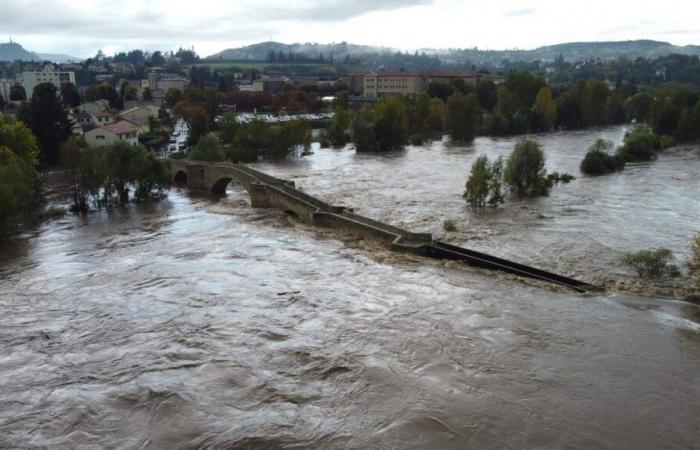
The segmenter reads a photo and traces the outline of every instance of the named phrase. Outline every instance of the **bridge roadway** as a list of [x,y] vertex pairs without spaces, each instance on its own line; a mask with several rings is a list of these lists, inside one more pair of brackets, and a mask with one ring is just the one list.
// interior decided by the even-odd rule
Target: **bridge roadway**
[[316,225],[336,228],[384,242],[394,250],[435,258],[462,261],[472,266],[493,270],[497,270],[516,275],[540,280],[566,287],[578,292],[585,292],[598,289],[596,287],[575,279],[531,267],[482,253],[433,240],[432,235],[427,233],[415,233],[353,213],[352,209],[328,204],[297,189],[294,182],[273,177],[244,165],[238,165],[168,159],[174,183],[186,183],[188,189],[224,194],[229,183],[234,181],[245,188],[250,195],[252,208],[276,208],[292,212],[306,223]]

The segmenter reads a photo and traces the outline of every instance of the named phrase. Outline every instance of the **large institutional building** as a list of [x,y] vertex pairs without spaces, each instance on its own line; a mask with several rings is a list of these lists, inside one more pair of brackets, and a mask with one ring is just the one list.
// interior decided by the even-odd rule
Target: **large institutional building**
[[67,72],[57,71],[53,65],[49,64],[41,71],[22,72],[22,84],[26,93],[27,100],[30,100],[33,94],[34,89],[38,84],[50,82],[60,90],[61,84],[69,82],[75,84],[75,77],[74,72]]
[[365,74],[352,74],[347,77],[346,81],[351,91],[370,99],[396,95],[416,95],[427,88],[430,82],[450,82],[456,79],[463,79],[465,83],[474,85],[481,79],[488,78],[497,83],[503,82],[503,77],[496,75],[492,75],[473,72],[464,73],[439,71],[433,72],[410,72],[400,71],[398,72],[369,72]]

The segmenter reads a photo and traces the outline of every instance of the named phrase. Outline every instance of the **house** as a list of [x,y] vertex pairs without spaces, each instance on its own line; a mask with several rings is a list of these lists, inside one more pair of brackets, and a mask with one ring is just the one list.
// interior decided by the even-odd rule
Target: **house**
[[76,83],[74,72],[67,72],[57,71],[54,65],[48,64],[40,71],[28,71],[22,72],[22,84],[26,93],[27,100],[30,100],[33,94],[34,89],[38,84],[45,83],[52,83],[58,90],[65,83]]
[[95,125],[100,126],[113,123],[115,122],[114,115],[109,111],[98,112],[90,115],[92,117],[92,121]]
[[93,146],[102,146],[112,144],[116,142],[123,141],[133,145],[138,144],[138,129],[136,126],[129,122],[123,120],[118,122],[98,127],[85,133],[85,140],[88,145]]
[[140,134],[145,134],[150,132],[150,119],[156,119],[158,116],[158,108],[150,105],[148,106],[138,106],[131,109],[127,110],[120,114],[120,118],[133,124],[138,128]]
[[375,98],[396,95],[416,95],[424,89],[424,75],[414,72],[370,72],[364,76],[364,84],[363,93],[365,97],[371,97]]

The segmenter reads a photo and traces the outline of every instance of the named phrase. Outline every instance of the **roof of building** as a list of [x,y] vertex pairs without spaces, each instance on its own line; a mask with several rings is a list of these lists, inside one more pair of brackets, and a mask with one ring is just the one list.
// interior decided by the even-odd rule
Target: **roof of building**
[[133,133],[137,131],[137,127],[133,124],[125,120],[121,120],[121,121],[111,124],[104,125],[103,128],[113,133],[118,135],[130,133]]
[[430,72],[426,72],[425,75],[430,78],[456,78],[468,76],[468,74],[458,72],[450,71],[432,71]]
[[128,117],[123,117],[123,120],[131,123],[138,126],[148,124],[149,120],[148,119],[141,116],[136,115],[132,115]]
[[386,72],[373,72],[376,76],[381,77],[420,77],[423,75],[421,74],[416,72],[394,71],[388,71]]

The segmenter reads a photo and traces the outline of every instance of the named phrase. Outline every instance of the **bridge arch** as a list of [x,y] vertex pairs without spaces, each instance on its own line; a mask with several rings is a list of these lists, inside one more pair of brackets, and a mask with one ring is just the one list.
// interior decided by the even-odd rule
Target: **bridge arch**
[[228,185],[233,181],[234,181],[232,177],[225,177],[220,178],[214,182],[210,189],[212,193],[221,194],[225,194]]
[[174,184],[179,185],[187,185],[188,179],[188,178],[187,174],[185,170],[179,170],[174,174],[173,178]]

